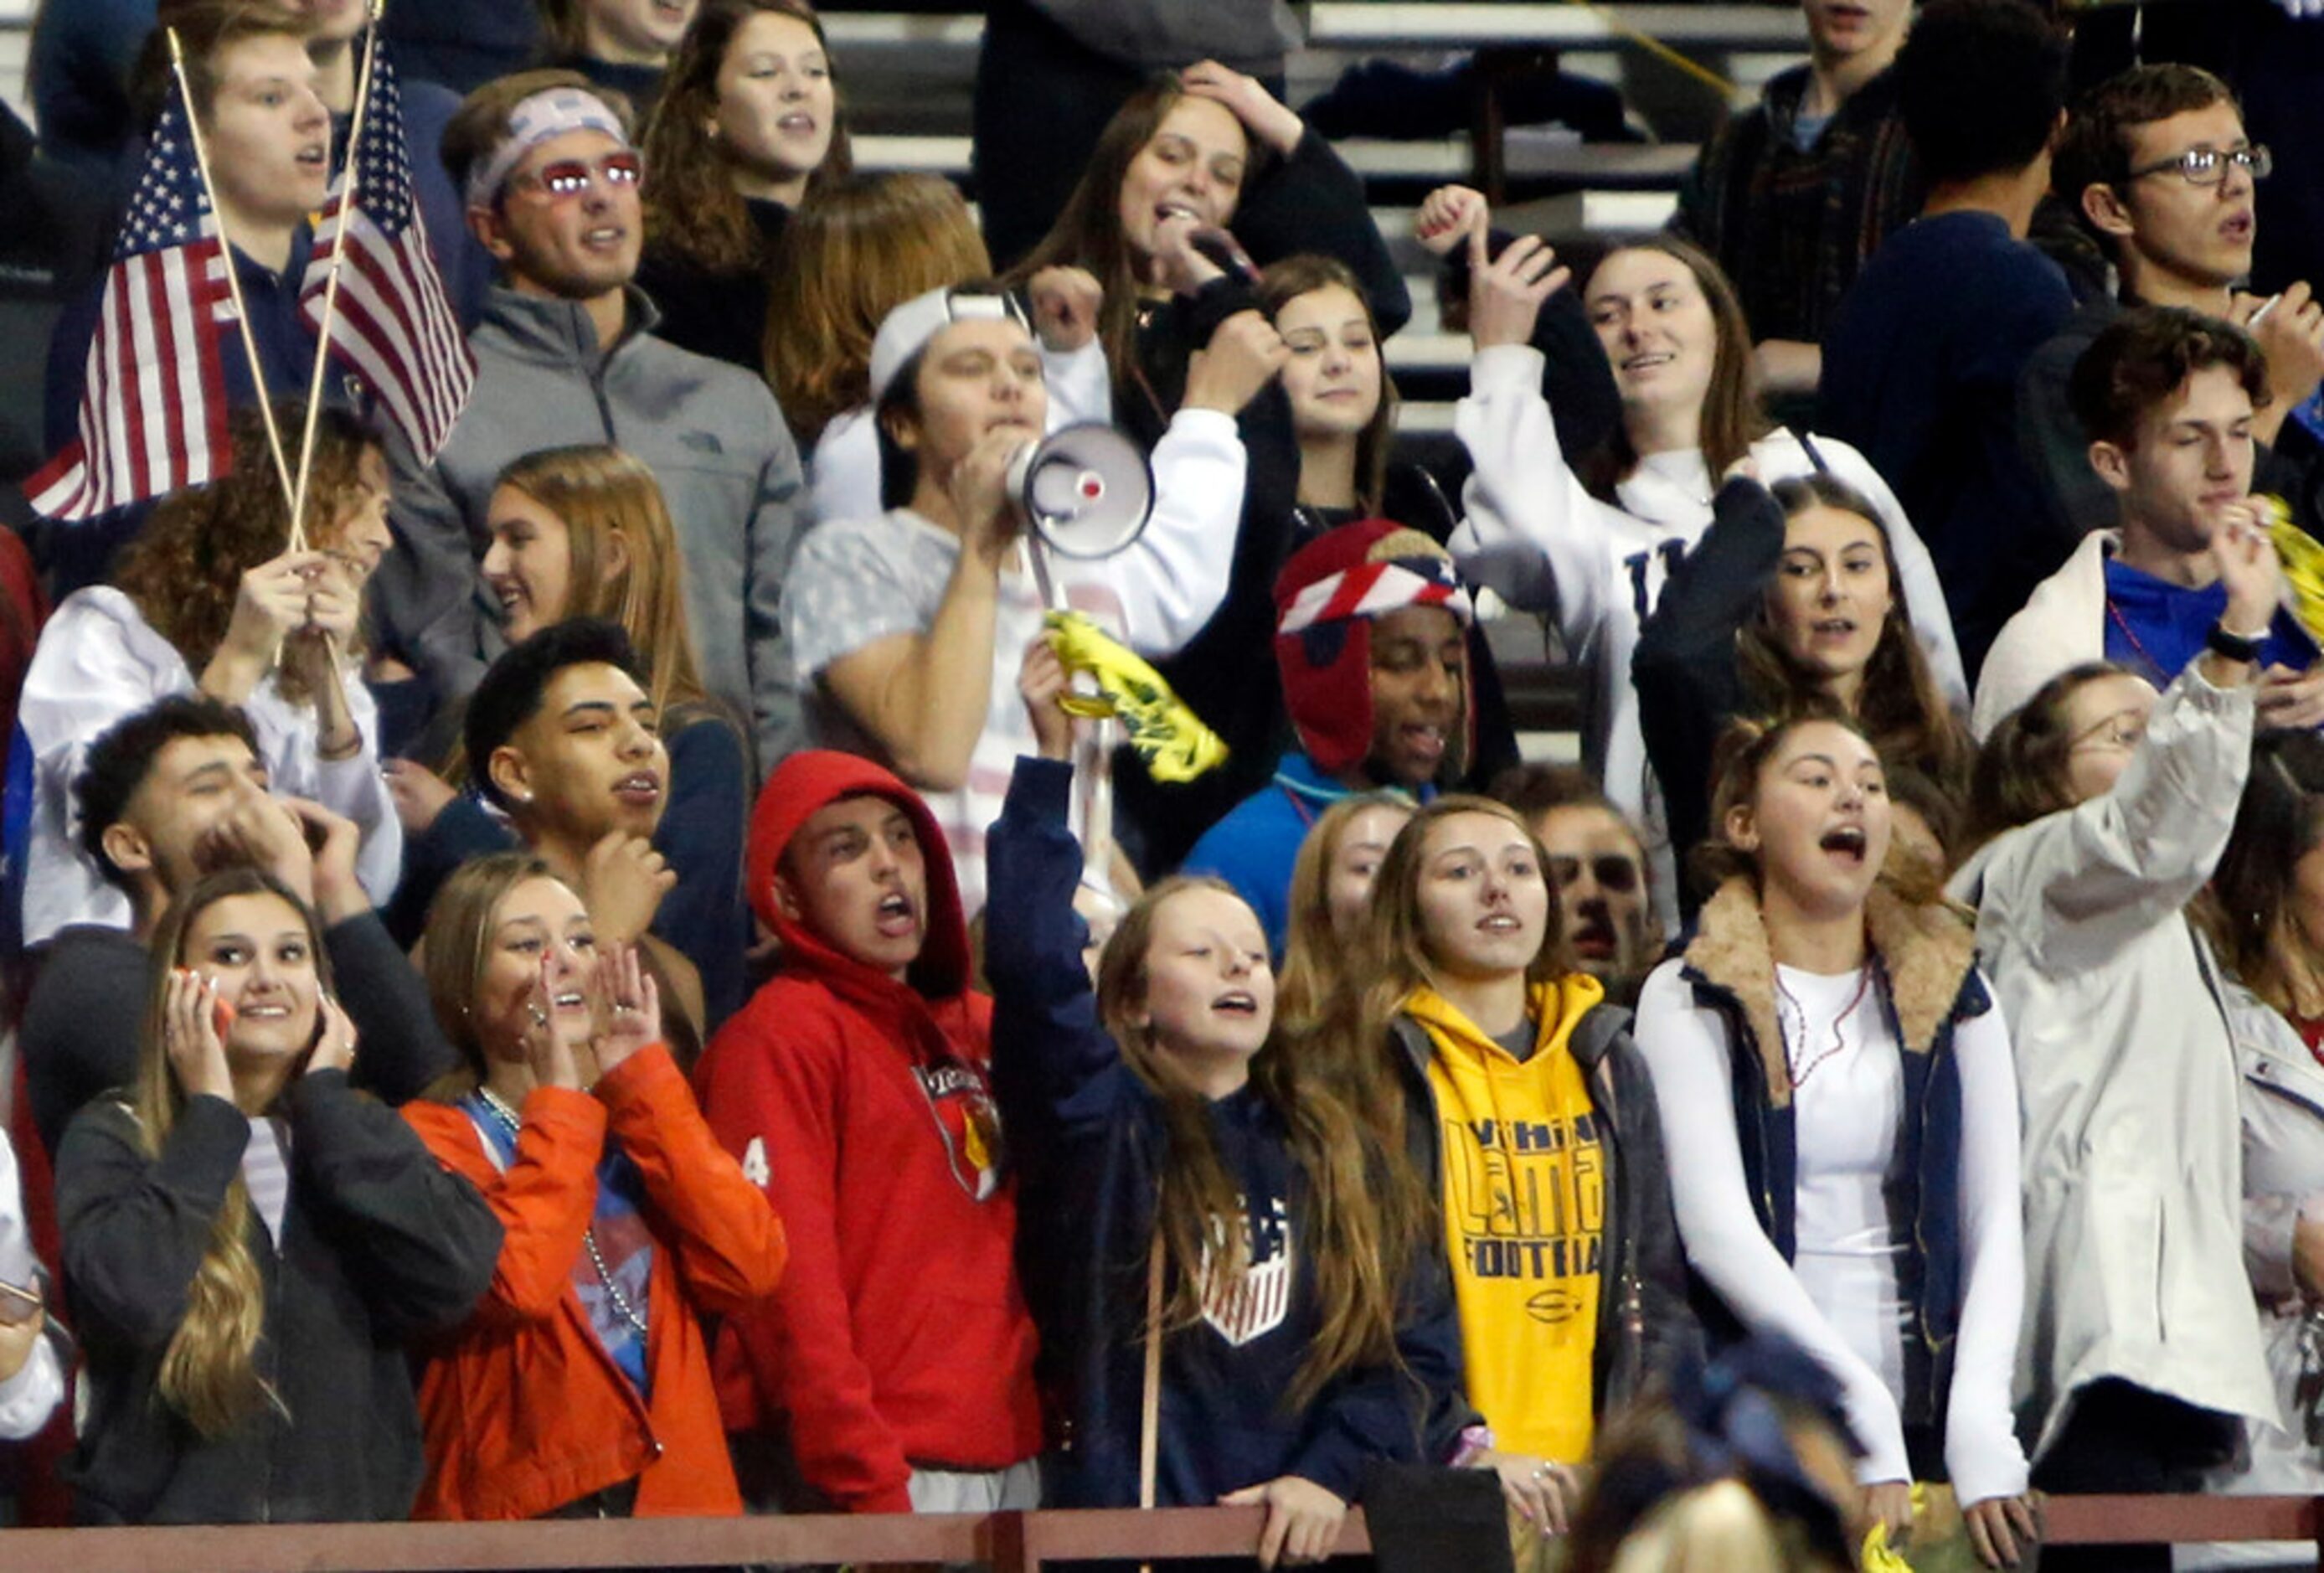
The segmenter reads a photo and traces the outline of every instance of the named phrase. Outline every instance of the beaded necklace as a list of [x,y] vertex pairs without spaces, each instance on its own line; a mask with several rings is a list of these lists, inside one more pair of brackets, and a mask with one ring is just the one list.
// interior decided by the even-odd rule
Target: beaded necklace
[[[1815,1069],[1847,1048],[1843,1028],[1862,1003],[1868,989],[1872,970],[1868,962],[1858,968],[1857,989],[1834,1019],[1831,1046],[1802,1064],[1794,1056],[1794,1031],[1791,1022],[1795,1017],[1797,1047],[1803,1051],[1808,1046],[1808,1022],[1804,1008],[1786,987],[1778,974],[1775,985],[1779,1003],[1778,1022],[1784,1042],[1786,1065],[1794,1088],[1802,1087]],[[1786,1017],[1780,1007],[1788,1005],[1791,1014]]]
[[[646,1318],[631,1303],[615,1281],[595,1240],[593,1226],[584,1229],[584,1245],[597,1275],[619,1316],[641,1337],[648,1333]],[[478,1095],[490,1115],[504,1128],[512,1143],[519,1135],[521,1122],[518,1114],[488,1087],[478,1086]]]

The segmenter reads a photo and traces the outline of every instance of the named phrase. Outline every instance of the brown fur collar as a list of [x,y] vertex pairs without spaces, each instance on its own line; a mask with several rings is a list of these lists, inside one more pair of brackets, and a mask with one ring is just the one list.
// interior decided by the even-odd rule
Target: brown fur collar
[[[1914,1053],[1928,1053],[1948,1019],[1976,958],[1974,931],[1949,904],[1910,904],[1884,886],[1875,886],[1866,907],[1867,927],[1872,947],[1882,960],[1896,1021],[1905,1047]],[[1789,1105],[1792,1087],[1776,1008],[1775,964],[1757,896],[1748,881],[1738,876],[1726,881],[1703,906],[1684,957],[1689,971],[1733,997],[1744,1014],[1765,1067],[1771,1104],[1778,1108]]]

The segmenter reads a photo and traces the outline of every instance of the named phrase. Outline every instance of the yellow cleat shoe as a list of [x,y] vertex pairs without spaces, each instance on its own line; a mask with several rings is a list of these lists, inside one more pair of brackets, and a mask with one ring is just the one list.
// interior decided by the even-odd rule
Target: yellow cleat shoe
[[1097,694],[1068,694],[1058,702],[1071,714],[1086,717],[1114,717],[1122,723],[1128,738],[1156,780],[1167,782],[1189,782],[1222,763],[1229,754],[1225,743],[1176,696],[1163,678],[1147,662],[1104,634],[1086,615],[1073,612],[1050,612],[1047,618],[1049,643],[1069,672],[1088,672],[1098,689]]

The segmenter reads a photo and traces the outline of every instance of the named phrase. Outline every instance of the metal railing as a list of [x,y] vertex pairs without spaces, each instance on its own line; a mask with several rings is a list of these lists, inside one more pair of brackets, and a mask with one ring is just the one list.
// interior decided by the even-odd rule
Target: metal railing
[[[941,1515],[860,1515],[445,1524],[336,1524],[132,1529],[0,1531],[0,1571],[69,1569],[71,1573],[180,1573],[229,1568],[237,1573],[430,1573],[435,1570],[710,1568],[810,1563],[885,1565],[982,1562],[1000,1573],[1039,1573],[1065,1562],[1102,1559],[1131,1559],[1159,1565],[1201,1558],[1249,1556],[1264,1516],[1259,1509],[1199,1508]],[[2045,1506],[2046,1543],[2097,1545],[2165,1541],[2301,1541],[2319,1545],[2319,1568],[2324,1568],[2324,1499],[2304,1497],[2091,1496],[2051,1499]],[[1371,1544],[1360,1510],[1348,1515],[1336,1555],[1366,1555]]]

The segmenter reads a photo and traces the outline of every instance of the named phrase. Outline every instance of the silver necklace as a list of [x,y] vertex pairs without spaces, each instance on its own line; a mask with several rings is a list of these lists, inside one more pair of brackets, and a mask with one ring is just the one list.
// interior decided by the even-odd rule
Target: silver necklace
[[[646,1319],[629,1300],[613,1276],[595,1240],[593,1225],[585,1228],[584,1244],[595,1271],[619,1316],[641,1337],[649,1332]],[[490,1113],[505,1129],[512,1143],[518,1138],[521,1127],[520,1115],[489,1088],[480,1085],[477,1092]]]

